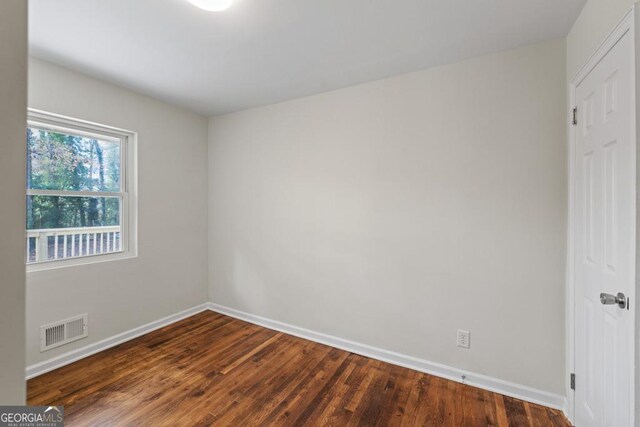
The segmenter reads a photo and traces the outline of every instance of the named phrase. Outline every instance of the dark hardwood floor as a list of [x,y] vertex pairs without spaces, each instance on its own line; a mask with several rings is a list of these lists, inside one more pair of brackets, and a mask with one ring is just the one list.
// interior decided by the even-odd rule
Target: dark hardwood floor
[[28,402],[32,405],[64,405],[66,426],[90,425],[219,426],[267,425],[460,426],[568,426],[565,417],[558,411],[371,359],[267,329],[207,311],[28,381]]

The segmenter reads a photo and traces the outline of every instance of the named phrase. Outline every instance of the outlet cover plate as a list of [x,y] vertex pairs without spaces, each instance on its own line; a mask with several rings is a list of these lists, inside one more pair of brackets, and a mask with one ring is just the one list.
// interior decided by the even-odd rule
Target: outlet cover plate
[[469,349],[470,347],[470,332],[465,330],[458,330],[457,333],[457,346],[462,348]]

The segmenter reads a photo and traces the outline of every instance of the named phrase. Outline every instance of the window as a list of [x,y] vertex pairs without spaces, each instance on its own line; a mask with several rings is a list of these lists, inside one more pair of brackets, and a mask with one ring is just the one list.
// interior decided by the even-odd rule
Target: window
[[98,260],[114,259],[135,255],[135,187],[134,183],[135,135],[130,132],[30,110],[26,141],[27,145],[26,264],[38,265],[45,264],[59,266]]

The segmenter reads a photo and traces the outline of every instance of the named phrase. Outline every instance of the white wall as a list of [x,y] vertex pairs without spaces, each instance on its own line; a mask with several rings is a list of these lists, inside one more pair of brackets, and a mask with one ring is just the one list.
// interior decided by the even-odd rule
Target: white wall
[[635,0],[589,0],[586,4],[567,37],[567,67],[568,79],[571,80],[604,40],[607,35],[630,8],[634,5]]
[[[564,292],[566,221],[566,98],[565,41],[558,40],[297,100],[210,119],[209,142],[209,228],[210,296],[215,303],[332,335],[564,395]],[[456,328],[471,330],[472,349],[466,351],[455,346]]]
[[2,139],[0,143],[0,227],[2,234],[0,241],[0,330],[0,405],[24,404],[25,398],[24,370],[25,366],[25,280],[24,265],[25,189],[25,149],[24,145],[27,91],[27,1],[19,0],[5,0],[0,2],[0,128],[2,132]]
[[[27,274],[27,360],[30,365],[205,302],[207,295],[207,119],[203,117],[126,90],[32,58],[29,73],[29,106],[35,108],[138,132],[139,258],[31,273]],[[44,353],[39,353],[39,325],[83,313],[89,313],[90,338]]]

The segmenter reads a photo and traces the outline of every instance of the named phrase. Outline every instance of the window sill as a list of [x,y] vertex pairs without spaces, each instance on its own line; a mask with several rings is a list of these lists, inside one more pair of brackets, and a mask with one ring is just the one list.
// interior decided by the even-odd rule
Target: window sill
[[58,260],[44,261],[36,263],[26,264],[26,271],[28,273],[58,269],[63,268],[78,267],[86,265],[123,260],[135,258],[138,256],[136,252],[130,251],[115,253],[93,255],[62,260]]

